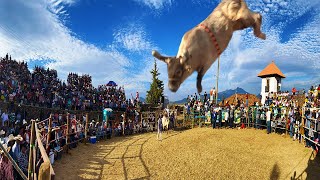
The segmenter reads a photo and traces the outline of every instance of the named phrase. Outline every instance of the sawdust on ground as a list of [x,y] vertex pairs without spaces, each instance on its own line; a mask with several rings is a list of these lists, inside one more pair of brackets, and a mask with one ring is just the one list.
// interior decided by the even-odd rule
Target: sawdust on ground
[[172,132],[163,134],[163,141],[156,141],[156,133],[149,133],[125,137],[118,137],[102,141],[96,144],[80,144],[76,149],[72,149],[69,154],[63,154],[63,158],[55,162],[54,167],[56,175],[55,179],[61,179],[65,180],[70,179],[168,179],[292,179],[320,179],[320,168],[319,159],[313,157],[311,148],[306,148],[301,144],[287,137],[276,134],[268,134],[264,131],[251,129],[238,130],[234,129],[225,129],[195,128],[190,130]]

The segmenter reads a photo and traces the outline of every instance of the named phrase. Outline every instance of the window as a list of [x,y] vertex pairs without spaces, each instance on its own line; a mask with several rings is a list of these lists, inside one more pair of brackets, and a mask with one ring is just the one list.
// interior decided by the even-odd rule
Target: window
[[265,88],[265,92],[269,92],[269,89],[270,85],[269,87],[270,81],[268,78],[267,81]]

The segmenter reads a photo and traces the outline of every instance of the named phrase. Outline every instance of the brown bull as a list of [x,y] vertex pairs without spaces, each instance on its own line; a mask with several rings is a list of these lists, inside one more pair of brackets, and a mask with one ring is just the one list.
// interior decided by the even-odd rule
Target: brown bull
[[152,51],[152,55],[158,59],[163,61],[167,64],[169,81],[168,82],[168,87],[172,92],[176,92],[184,81],[188,77],[195,71],[198,71],[197,80],[197,89],[199,93],[202,91],[202,87],[201,82],[204,75],[218,57],[227,47],[232,37],[234,31],[241,30],[250,27],[254,28],[254,35],[259,38],[263,39],[267,38],[265,34],[261,32],[260,27],[261,29],[262,16],[258,13],[253,12],[249,10],[244,0],[223,0],[206,19],[201,22],[199,26],[197,26],[185,33],[180,44],[178,53],[176,57],[165,57],[156,51]]

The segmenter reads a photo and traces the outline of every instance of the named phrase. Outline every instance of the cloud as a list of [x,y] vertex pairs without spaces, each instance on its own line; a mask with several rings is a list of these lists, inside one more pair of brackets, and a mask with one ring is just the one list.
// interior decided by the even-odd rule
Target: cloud
[[156,49],[157,47],[149,40],[147,39],[150,39],[147,34],[142,24],[136,23],[130,23],[130,24],[123,26],[115,31],[113,35],[114,39],[114,44],[118,47],[122,47],[127,50],[131,52],[137,52],[142,53],[146,51],[152,52],[151,51],[152,49]]
[[[65,80],[69,72],[76,72],[80,74],[88,73],[92,75],[94,85],[102,84],[112,80],[116,81],[120,85],[127,85],[126,91],[130,92],[145,86],[140,83],[133,83],[135,80],[131,74],[130,68],[136,69],[132,65],[136,64],[125,55],[113,43],[105,48],[101,48],[87,42],[82,41],[75,36],[73,32],[64,25],[60,17],[61,8],[64,9],[69,4],[75,3],[75,1],[40,1],[36,0],[26,1],[12,0],[14,1],[0,1],[0,54],[5,54],[9,52],[14,59],[30,62],[40,62],[46,66],[57,70],[60,78]],[[123,39],[123,45],[129,49],[136,51],[140,48],[149,49],[152,43],[146,42],[145,35],[141,29],[137,34],[126,34],[131,38]],[[6,19],[7,9],[10,9],[10,21]],[[53,9],[59,7],[58,11]],[[115,37],[123,38],[121,35]]]
[[153,9],[160,10],[164,8],[165,6],[169,6],[169,8],[172,4],[174,0],[133,0],[138,3],[146,6]]
[[[9,52],[16,60],[24,60],[32,63],[37,62],[56,69],[61,79],[66,79],[68,72],[88,73],[92,75],[94,86],[114,79],[119,85],[124,85],[128,96],[138,90],[143,97],[152,79],[150,71],[153,67],[153,58],[150,54],[152,49],[163,49],[168,52],[165,46],[161,47],[153,42],[152,38],[146,29],[152,28],[141,22],[144,17],[138,21],[128,23],[121,21],[120,25],[112,31],[113,39],[103,47],[81,40],[65,25],[68,18],[68,7],[76,6],[79,0],[32,0],[26,1],[13,0],[9,1],[0,1],[0,56]],[[320,28],[319,1],[310,1],[266,0],[262,1],[249,0],[245,1],[253,11],[257,11],[263,13],[263,30],[267,35],[267,40],[263,41],[253,36],[252,28],[235,33],[227,49],[221,56],[219,90],[231,89],[238,86],[243,87],[250,92],[256,93],[260,91],[260,78],[255,76],[273,59],[287,77],[283,82],[283,88],[290,88],[294,86],[301,88],[320,81],[319,71],[320,67]],[[160,74],[160,79],[164,80],[165,94],[172,100],[178,100],[196,92],[196,72],[184,82],[177,93],[170,92],[167,87],[167,68],[165,63],[157,61]],[[170,9],[177,0],[134,0],[145,7],[150,11],[160,12],[164,9]],[[216,82],[217,63],[215,62],[203,78],[203,89],[208,92],[211,87],[215,86]],[[192,0],[193,5],[212,9],[213,1]],[[286,36],[285,41],[282,36]]]

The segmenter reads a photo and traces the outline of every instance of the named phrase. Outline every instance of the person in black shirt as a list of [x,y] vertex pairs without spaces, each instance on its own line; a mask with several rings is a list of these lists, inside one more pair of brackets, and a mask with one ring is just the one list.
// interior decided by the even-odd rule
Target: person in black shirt
[[204,104],[207,100],[207,93],[205,91],[204,96]]

